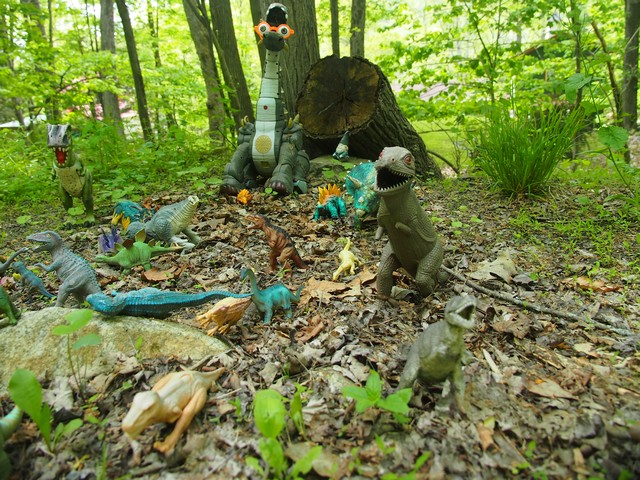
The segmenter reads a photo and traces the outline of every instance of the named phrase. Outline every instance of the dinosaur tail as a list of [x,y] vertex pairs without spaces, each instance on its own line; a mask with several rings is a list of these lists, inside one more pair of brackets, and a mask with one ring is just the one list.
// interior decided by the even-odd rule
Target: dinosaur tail
[[98,254],[100,255],[95,255],[94,260],[97,262],[101,263],[105,263],[111,265],[119,266],[119,263],[112,257],[107,256]]
[[301,285],[297,290],[295,294],[294,293],[294,298],[297,303],[300,299],[301,293],[302,289],[303,291],[304,285]]
[[0,420],[0,436],[6,440],[12,433],[16,431],[22,419],[23,412],[18,406],[14,406],[10,413],[1,419]]

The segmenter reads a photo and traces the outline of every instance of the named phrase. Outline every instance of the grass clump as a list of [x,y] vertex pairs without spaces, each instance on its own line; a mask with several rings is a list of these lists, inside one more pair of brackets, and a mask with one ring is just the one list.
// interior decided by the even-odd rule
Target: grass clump
[[538,194],[542,192],[559,163],[572,148],[574,139],[583,124],[583,116],[581,110],[575,110],[569,113],[558,109],[551,109],[530,114],[517,112],[513,115],[509,109],[501,109],[495,111],[472,137],[471,141],[475,148],[474,162],[494,183],[496,187],[511,195],[524,194]]

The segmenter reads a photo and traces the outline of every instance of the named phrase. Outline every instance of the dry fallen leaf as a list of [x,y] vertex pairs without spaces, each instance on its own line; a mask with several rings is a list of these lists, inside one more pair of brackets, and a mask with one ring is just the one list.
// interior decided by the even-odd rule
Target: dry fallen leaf
[[481,446],[483,451],[486,451],[491,445],[495,445],[493,438],[494,431],[495,427],[495,418],[491,417],[483,422],[478,422],[476,426],[480,440]]
[[575,284],[579,287],[584,290],[589,290],[604,293],[616,291],[619,291],[622,287],[618,285],[607,285],[604,281],[599,279],[597,280],[590,279],[590,277],[582,276],[575,279]]
[[525,381],[525,385],[528,390],[533,393],[546,398],[563,398],[575,400],[577,398],[568,391],[564,389],[554,381],[547,379],[537,379],[527,378]]

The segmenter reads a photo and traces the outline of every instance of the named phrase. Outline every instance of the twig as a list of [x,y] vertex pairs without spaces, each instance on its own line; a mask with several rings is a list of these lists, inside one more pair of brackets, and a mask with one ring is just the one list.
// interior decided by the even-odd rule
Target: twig
[[[587,325],[604,330],[608,330],[617,334],[624,336],[628,336],[633,335],[633,332],[627,329],[622,329],[607,325],[590,318],[586,315],[582,316],[546,307],[533,303],[526,302],[515,298],[511,295],[486,288],[468,279],[459,273],[443,265],[440,267],[446,272],[476,290],[489,296],[511,303],[524,309],[540,313],[548,314],[553,316],[581,323],[587,322]],[[566,326],[566,322],[560,321],[561,326]]]

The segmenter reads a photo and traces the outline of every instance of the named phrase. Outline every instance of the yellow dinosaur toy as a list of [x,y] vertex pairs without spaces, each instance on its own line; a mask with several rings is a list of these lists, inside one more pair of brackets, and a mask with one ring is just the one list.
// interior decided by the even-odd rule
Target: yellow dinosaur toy
[[336,281],[342,273],[347,272],[351,275],[355,275],[355,267],[362,264],[350,250],[351,242],[348,237],[345,247],[341,250],[339,254],[340,264],[339,268],[333,273],[333,280]]

